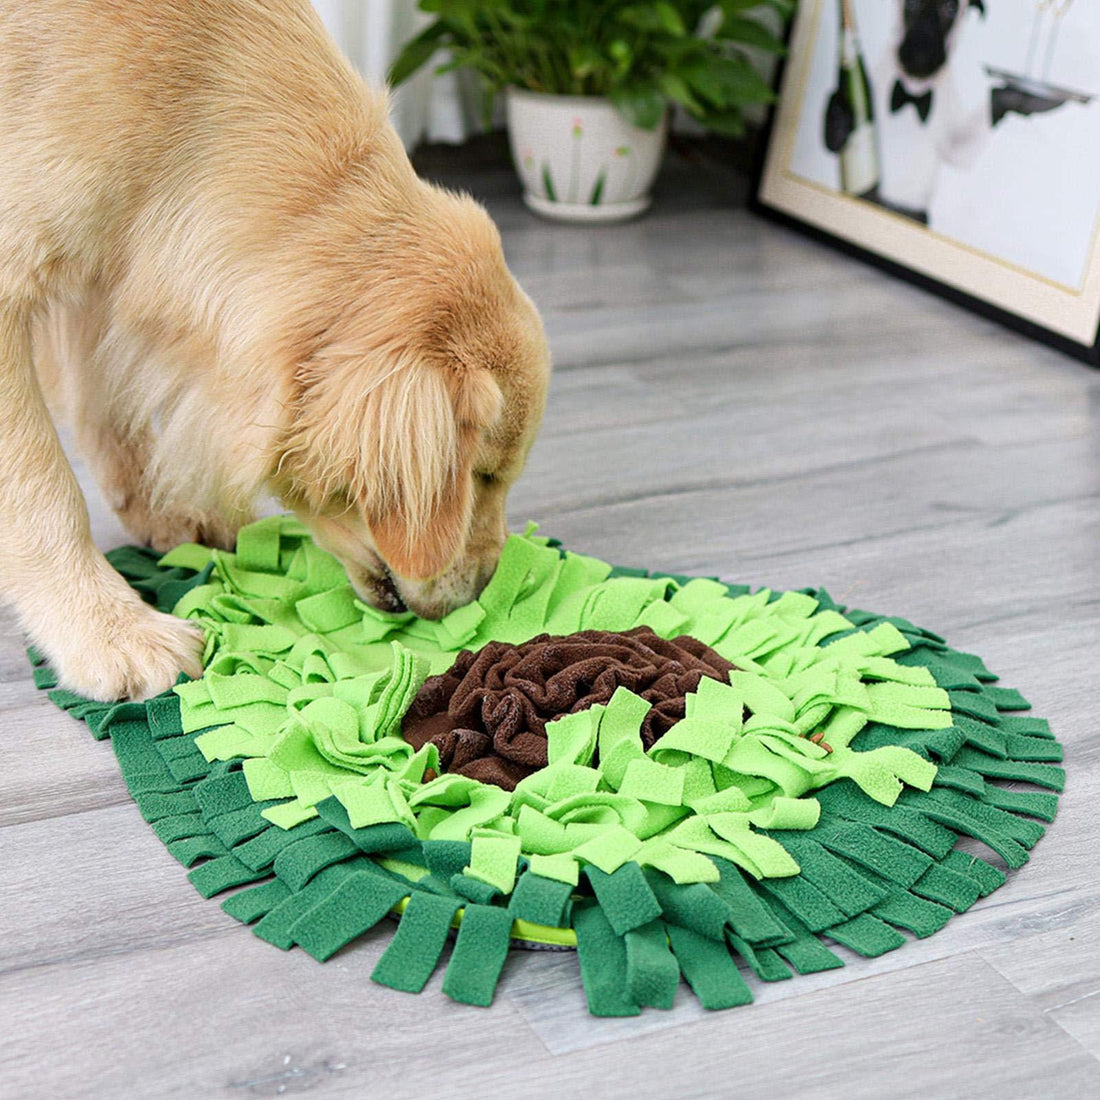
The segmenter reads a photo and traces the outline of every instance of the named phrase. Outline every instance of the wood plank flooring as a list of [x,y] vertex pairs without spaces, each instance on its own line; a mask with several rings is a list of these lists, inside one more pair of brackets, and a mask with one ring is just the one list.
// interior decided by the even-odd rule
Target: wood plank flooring
[[[497,146],[424,154],[424,173],[482,196],[499,222],[511,265],[543,312],[557,364],[544,430],[510,502],[514,526],[531,518],[572,547],[616,561],[785,588],[819,584],[858,606],[903,614],[978,653],[1052,721],[1067,750],[1068,783],[1058,821],[1010,883],[938,934],[873,961],[851,957],[845,970],[760,986],[755,1006],[709,1015],[684,991],[671,1012],[600,1021],[586,1015],[574,955],[513,953],[491,1010],[454,1005],[441,994],[439,975],[418,998],[376,987],[367,978],[391,931],[368,937],[323,966],[258,941],[196,892],[129,801],[110,750],[34,691],[11,617],[0,621],[0,1098],[29,1098],[540,1096],[1003,1097],[1100,1096],[1100,731],[1095,700],[1100,639],[1100,374],[755,217],[744,209],[745,179],[732,169],[669,158],[651,215],[627,226],[577,229],[543,223],[525,210]],[[100,545],[125,538],[85,476]]]

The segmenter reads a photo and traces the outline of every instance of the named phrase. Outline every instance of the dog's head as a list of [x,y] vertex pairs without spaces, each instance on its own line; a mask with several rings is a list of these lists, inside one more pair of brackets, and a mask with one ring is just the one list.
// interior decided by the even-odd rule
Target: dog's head
[[322,545],[343,562],[352,585],[363,600],[383,610],[411,609],[425,618],[437,618],[475,598],[493,573],[506,535],[505,497],[521,470],[541,418],[549,376],[549,353],[537,311],[507,270],[495,225],[476,202],[415,182],[413,196],[372,227],[357,256],[346,258],[348,269],[313,351],[297,370],[295,406],[275,485]]
[[917,80],[925,80],[933,77],[942,69],[950,55],[951,45],[963,22],[963,15],[968,6],[975,7],[984,14],[983,0],[900,0],[902,25],[900,42],[897,51],[898,64],[903,73]]

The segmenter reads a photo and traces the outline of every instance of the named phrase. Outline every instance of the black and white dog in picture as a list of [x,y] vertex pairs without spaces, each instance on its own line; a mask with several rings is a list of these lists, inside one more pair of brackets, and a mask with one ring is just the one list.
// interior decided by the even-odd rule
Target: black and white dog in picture
[[[977,158],[996,125],[1010,109],[1025,115],[1054,105],[1025,102],[1016,92],[990,86],[987,95],[967,98],[962,89],[974,87],[974,74],[957,72],[957,42],[968,20],[985,19],[984,0],[897,0],[897,21],[889,44],[868,75],[879,164],[878,186],[861,197],[926,224],[940,170],[945,164],[966,170]],[[843,150],[853,125],[846,99],[838,90],[829,101],[825,121],[825,144],[833,152]]]

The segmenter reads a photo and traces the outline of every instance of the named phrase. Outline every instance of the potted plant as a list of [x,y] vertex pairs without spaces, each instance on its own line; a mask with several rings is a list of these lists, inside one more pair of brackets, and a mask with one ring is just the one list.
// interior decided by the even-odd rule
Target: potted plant
[[748,49],[782,54],[784,45],[766,25],[767,8],[788,17],[795,0],[656,0],[420,0],[420,8],[435,17],[431,23],[404,47],[391,69],[391,83],[398,85],[444,50],[451,56],[436,72],[466,66],[478,74],[485,89],[487,116],[498,93],[504,92],[512,153],[528,206],[545,216],[574,221],[614,221],[640,213],[649,205],[649,190],[663,154],[669,110],[678,106],[710,132],[738,136],[744,132],[743,108],[773,100],[771,88],[753,65]]

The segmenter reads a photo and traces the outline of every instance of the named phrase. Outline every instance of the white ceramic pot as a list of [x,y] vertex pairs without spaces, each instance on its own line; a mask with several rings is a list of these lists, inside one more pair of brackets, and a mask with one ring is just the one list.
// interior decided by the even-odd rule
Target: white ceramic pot
[[650,203],[649,190],[659,167],[666,140],[667,115],[652,132],[632,125],[603,97],[549,95],[512,88],[507,92],[507,121],[513,159],[524,187],[524,200],[530,208],[549,218],[577,222],[610,222],[632,217],[644,211]]

